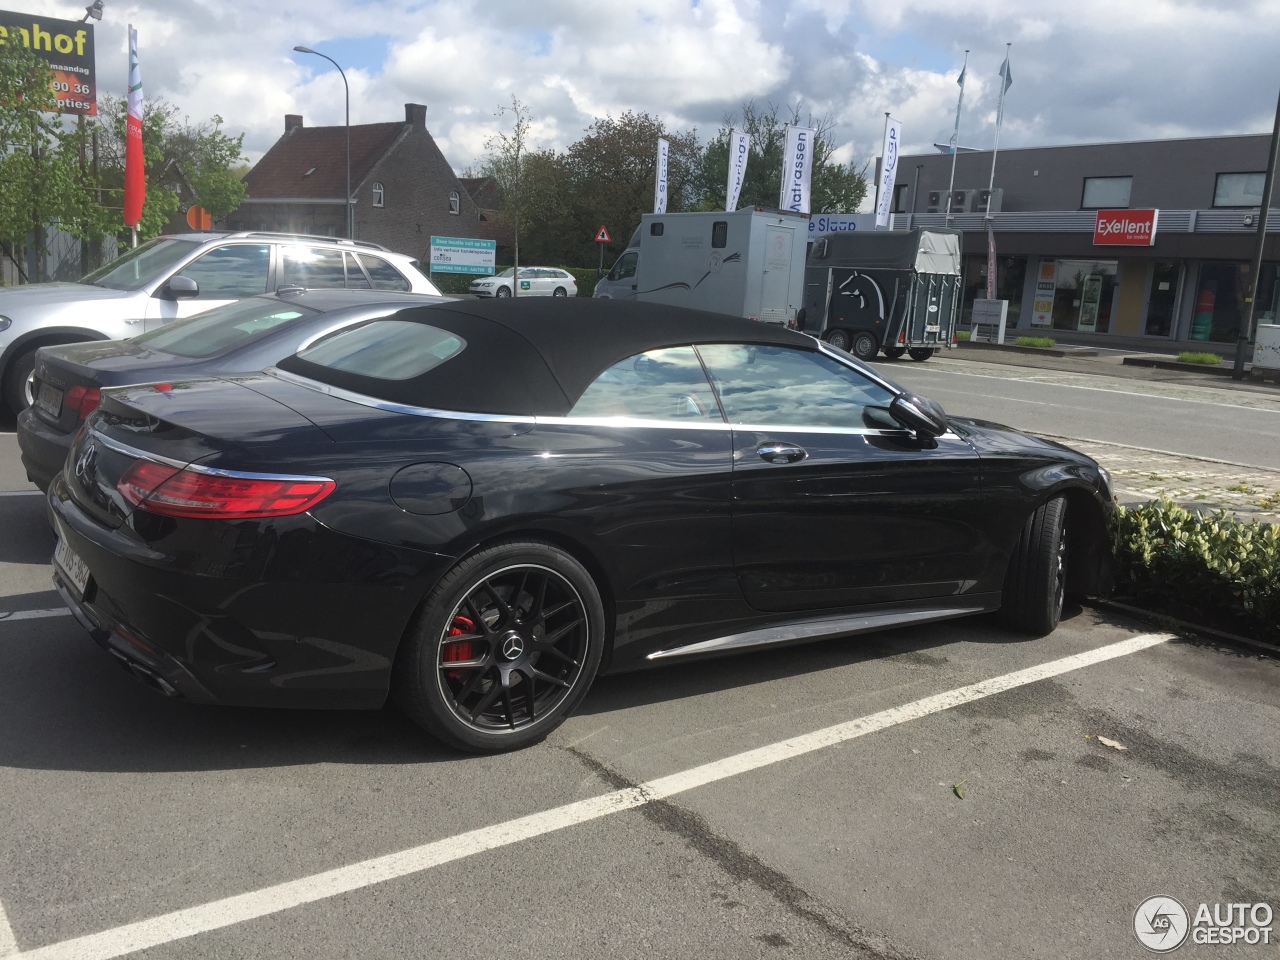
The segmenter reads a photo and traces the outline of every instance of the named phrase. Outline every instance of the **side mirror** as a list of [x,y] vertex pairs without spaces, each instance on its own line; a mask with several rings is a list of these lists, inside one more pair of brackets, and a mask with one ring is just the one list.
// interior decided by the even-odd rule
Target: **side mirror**
[[185,276],[178,275],[171,278],[161,289],[161,295],[164,299],[177,300],[191,299],[197,297],[199,293],[199,287],[197,282]]
[[945,433],[950,425],[943,409],[937,402],[922,396],[907,392],[894,398],[889,407],[889,411],[894,420],[922,437],[935,438]]

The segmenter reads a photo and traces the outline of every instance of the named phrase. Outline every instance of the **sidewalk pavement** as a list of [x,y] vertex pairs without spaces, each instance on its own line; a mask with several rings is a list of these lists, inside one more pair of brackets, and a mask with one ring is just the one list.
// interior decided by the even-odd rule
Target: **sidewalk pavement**
[[1124,357],[1142,355],[1137,351],[1114,351],[1099,347],[1097,356],[1058,357],[1017,351],[1004,351],[988,345],[973,348],[962,342],[956,349],[943,351],[937,355],[943,358],[1024,367],[1064,372],[1108,376],[1125,379],[1193,386],[1207,386],[1215,388],[1280,396],[1280,385],[1273,381],[1250,379],[1239,381],[1217,374],[1124,365]]

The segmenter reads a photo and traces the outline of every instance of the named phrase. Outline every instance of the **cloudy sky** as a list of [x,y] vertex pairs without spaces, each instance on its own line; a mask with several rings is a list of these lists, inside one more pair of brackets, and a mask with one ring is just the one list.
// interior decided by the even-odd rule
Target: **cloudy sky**
[[[633,110],[659,115],[672,127],[709,134],[745,100],[802,107],[830,121],[841,159],[864,159],[878,153],[885,110],[902,119],[908,151],[926,150],[950,138],[963,53],[970,50],[960,144],[988,149],[993,141],[999,66],[1011,42],[1013,86],[1007,99],[1002,147],[1270,131],[1280,84],[1280,0],[646,0],[606,3],[588,0],[105,0],[106,14],[96,28],[99,90],[122,95],[126,78],[126,23],[137,27],[145,93],[172,101],[195,120],[219,114],[231,132],[245,132],[245,153],[256,161],[282,132],[284,113],[302,113],[308,125],[343,122],[342,82],[325,60],[292,52],[296,43],[314,47],[343,64],[351,84],[352,123],[401,119],[406,100],[428,104],[428,126],[456,169],[476,161],[499,122],[494,110],[516,94],[532,108],[536,146],[563,147],[577,139],[593,117]],[[0,0],[3,9],[76,19],[84,14],[77,0]]]

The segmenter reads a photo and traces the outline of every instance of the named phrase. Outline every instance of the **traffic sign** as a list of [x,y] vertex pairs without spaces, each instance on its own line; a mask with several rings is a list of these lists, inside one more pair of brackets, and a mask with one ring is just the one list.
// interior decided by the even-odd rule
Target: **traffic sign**
[[594,242],[599,243],[610,243],[611,239],[609,234],[605,225],[602,224],[594,238]]
[[212,219],[210,214],[203,208],[199,206],[191,206],[186,213],[186,219],[189,226],[194,230],[209,230],[212,226]]

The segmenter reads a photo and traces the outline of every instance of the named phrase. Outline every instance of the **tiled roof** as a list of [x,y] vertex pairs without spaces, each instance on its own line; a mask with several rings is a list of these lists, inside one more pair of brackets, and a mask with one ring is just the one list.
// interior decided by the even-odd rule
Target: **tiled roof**
[[[323,198],[342,200],[346,187],[345,126],[315,127],[297,126],[286,132],[244,178],[248,196],[253,199],[282,198]],[[409,125],[403,122],[351,125],[351,186],[353,191]]]

